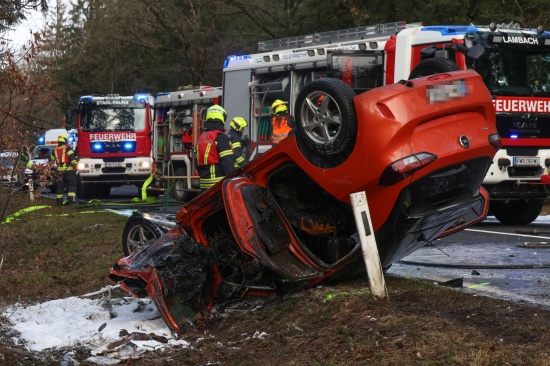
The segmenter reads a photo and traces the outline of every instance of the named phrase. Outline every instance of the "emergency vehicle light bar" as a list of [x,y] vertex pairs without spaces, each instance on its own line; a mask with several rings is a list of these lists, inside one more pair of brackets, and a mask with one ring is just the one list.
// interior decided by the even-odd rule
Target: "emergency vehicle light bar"
[[[336,41],[341,42],[362,40],[371,38],[375,38],[385,34],[394,34],[406,28],[406,22],[395,22],[340,30],[317,33],[310,35],[291,37],[258,42],[258,52],[265,52],[295,48],[310,47],[314,45],[327,44],[335,43]],[[418,26],[422,23],[415,23],[408,26]]]

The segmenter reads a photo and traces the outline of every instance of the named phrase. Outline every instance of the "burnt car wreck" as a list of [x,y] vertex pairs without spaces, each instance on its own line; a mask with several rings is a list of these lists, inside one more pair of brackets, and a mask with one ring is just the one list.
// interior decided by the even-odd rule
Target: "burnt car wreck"
[[155,224],[137,213],[128,220],[123,236],[125,256],[112,267],[109,278],[136,297],[152,296],[169,328],[178,333],[207,319],[212,306],[241,295],[279,295],[325,282],[366,273],[349,194],[365,191],[368,197],[371,219],[383,267],[388,267],[430,241],[462,229],[486,218],[489,198],[480,184],[500,145],[491,98],[480,77],[473,71],[458,71],[381,87],[355,96],[350,88],[341,81],[327,78],[309,83],[300,93],[295,104],[297,132],[230,175],[183,206],[176,216],[175,225],[170,230]]

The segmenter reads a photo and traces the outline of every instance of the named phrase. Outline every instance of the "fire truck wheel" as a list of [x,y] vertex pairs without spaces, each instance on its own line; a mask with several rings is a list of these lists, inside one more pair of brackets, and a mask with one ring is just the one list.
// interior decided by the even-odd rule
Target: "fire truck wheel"
[[540,214],[544,205],[544,200],[531,199],[522,201],[517,200],[505,201],[491,201],[490,205],[491,211],[498,221],[507,225],[527,225],[534,221]]
[[353,98],[355,94],[351,88],[341,80],[330,78],[323,78],[307,84],[300,92],[297,98],[295,107],[297,135],[311,150],[323,156],[331,156],[351,152],[355,143],[357,130],[357,122]]
[[95,187],[95,195],[100,198],[108,198],[110,195],[111,187],[107,184],[100,184]]
[[430,58],[432,59],[427,59],[420,62],[414,67],[410,74],[409,79],[412,79],[431,75],[441,73],[461,70],[453,61],[445,58]]
[[122,245],[125,256],[130,255],[135,250],[150,245],[160,238],[168,230],[144,218],[141,213],[134,213],[129,219],[126,224],[123,231]]
[[84,183],[80,181],[79,181],[77,185],[77,197],[80,199],[90,199],[94,198],[95,190],[94,185],[89,183]]
[[[186,202],[192,199],[197,194],[194,192],[189,190],[190,188],[186,179],[178,179],[174,181],[174,183],[171,192],[172,197],[176,200],[182,202]],[[186,176],[187,173],[185,168],[182,167],[175,170],[175,176]]]

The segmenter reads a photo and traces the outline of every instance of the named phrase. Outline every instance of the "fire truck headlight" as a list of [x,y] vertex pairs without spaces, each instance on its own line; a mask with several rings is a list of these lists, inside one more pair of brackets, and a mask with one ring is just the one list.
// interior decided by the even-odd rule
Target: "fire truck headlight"
[[125,152],[134,152],[136,148],[136,143],[134,142],[124,142],[122,145],[122,150]]
[[143,161],[145,162],[141,162],[140,165],[141,168],[149,168],[151,165],[152,164],[148,161]]
[[87,168],[87,164],[86,164],[79,162],[77,165],[77,169],[80,170],[85,170],[83,169]]

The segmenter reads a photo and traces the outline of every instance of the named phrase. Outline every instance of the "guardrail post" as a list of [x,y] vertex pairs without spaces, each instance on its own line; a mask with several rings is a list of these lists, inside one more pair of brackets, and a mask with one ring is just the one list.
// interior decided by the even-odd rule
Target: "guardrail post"
[[372,225],[366,194],[365,192],[351,193],[350,198],[355,218],[357,228],[362,248],[363,258],[365,262],[369,283],[370,289],[373,296],[382,298],[388,296],[379,255]]

